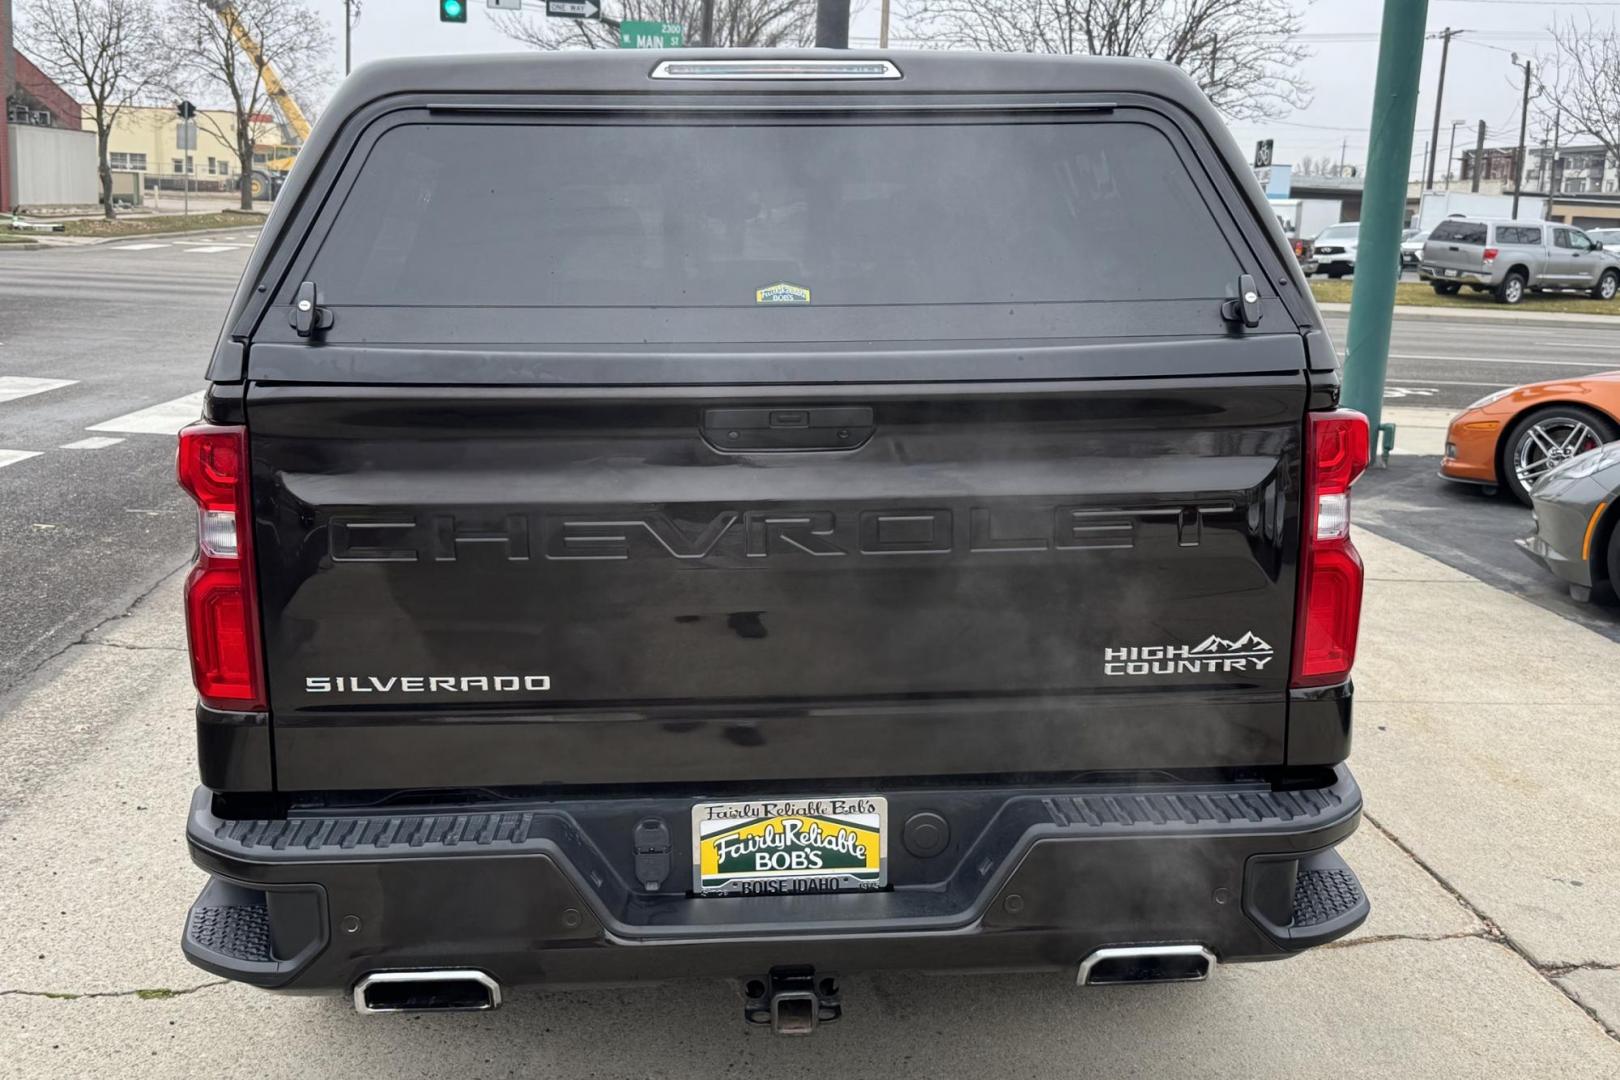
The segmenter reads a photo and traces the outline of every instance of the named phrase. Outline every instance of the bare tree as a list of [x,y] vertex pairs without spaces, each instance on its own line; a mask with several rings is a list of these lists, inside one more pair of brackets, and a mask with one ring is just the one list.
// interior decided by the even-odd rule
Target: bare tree
[[240,208],[251,209],[255,148],[262,145],[280,146],[301,141],[308,134],[304,109],[292,95],[292,87],[298,87],[307,101],[326,81],[332,38],[325,21],[303,0],[170,0],[170,46],[178,65],[177,87],[203,98],[227,102],[228,122],[198,110],[198,124],[232,147],[239,162]]
[[155,29],[157,22],[150,0],[29,0],[21,9],[22,20],[17,28],[18,44],[52,80],[83,96],[96,130],[101,201],[107,219],[116,217],[112,197],[112,176],[108,150],[110,133],[123,108],[148,97],[165,82],[169,67]]
[[1301,74],[1308,51],[1296,41],[1302,18],[1293,0],[914,0],[908,15],[918,34],[936,45],[993,51],[1142,57],[1169,61],[1183,68],[1228,118],[1254,121],[1279,116],[1310,103],[1310,87]]
[[[814,34],[815,0],[714,0],[714,45],[726,47],[783,47],[809,45]],[[618,44],[617,30],[601,21],[530,18],[525,14],[502,12],[493,14],[497,28],[507,36],[540,50],[584,48],[615,48]],[[614,5],[616,17],[624,21],[639,20],[680,24],[687,44],[698,44],[703,0],[625,0]]]
[[1310,155],[1303,155],[1299,160],[1294,169],[1295,173],[1301,176],[1312,176],[1316,174],[1315,170],[1317,166],[1316,160]]
[[1546,97],[1542,112],[1559,115],[1559,124],[1567,135],[1590,137],[1603,145],[1610,159],[1620,159],[1620,28],[1613,22],[1603,24],[1589,17],[1583,26],[1574,19],[1554,21],[1550,28],[1554,41],[1551,55],[1543,58],[1540,66]]

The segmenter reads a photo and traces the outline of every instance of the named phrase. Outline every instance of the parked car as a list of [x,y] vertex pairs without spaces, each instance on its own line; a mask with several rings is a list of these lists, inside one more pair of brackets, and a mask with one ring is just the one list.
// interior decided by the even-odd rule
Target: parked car
[[1440,475],[1448,479],[1490,487],[1505,486],[1521,503],[1530,504],[1530,491],[1536,481],[1566,460],[1620,437],[1620,370],[1576,379],[1556,379],[1498,391],[1480,399],[1454,417],[1449,426]]
[[1321,272],[1331,278],[1338,279],[1354,272],[1359,229],[1359,222],[1348,222],[1329,226],[1313,239],[1311,256],[1314,261],[1314,272]]
[[1516,542],[1528,556],[1566,582],[1574,599],[1614,601],[1620,580],[1620,450],[1620,441],[1586,452],[1553,468],[1531,489],[1535,529],[1531,535]]
[[1457,216],[1437,223],[1423,247],[1419,276],[1443,296],[1457,293],[1464,286],[1476,291],[1491,291],[1503,304],[1521,303],[1527,291],[1578,290],[1602,300],[1612,300],[1620,290],[1620,252],[1608,251],[1576,227],[1547,222],[1495,220]]
[[1303,272],[1307,277],[1317,269],[1311,240],[1306,238],[1296,238],[1291,241],[1291,246],[1296,258],[1300,265]]
[[1339,408],[1335,354],[1303,278],[1238,150],[1209,99],[1175,66],[1147,61],[919,52],[885,58],[814,51],[624,51],[392,60],[358,69],[330,99],[248,261],[209,366],[204,421],[179,435],[179,478],[198,506],[200,547],[185,589],[201,773],[185,832],[207,879],[181,935],[190,960],[227,978],[283,991],[345,991],[361,1012],[494,1007],[510,986],[719,977],[736,982],[747,1021],[801,1034],[839,1014],[838,974],[873,969],[1049,968],[1088,984],[1198,980],[1217,963],[1283,958],[1347,934],[1368,916],[1367,896],[1335,848],[1358,827],[1362,797],[1347,766],[1363,569],[1351,540],[1349,488],[1368,462],[1367,419]]
[[1408,229],[1403,234],[1400,246],[1402,269],[1415,267],[1419,264],[1424,244],[1428,238],[1430,230],[1416,229]]

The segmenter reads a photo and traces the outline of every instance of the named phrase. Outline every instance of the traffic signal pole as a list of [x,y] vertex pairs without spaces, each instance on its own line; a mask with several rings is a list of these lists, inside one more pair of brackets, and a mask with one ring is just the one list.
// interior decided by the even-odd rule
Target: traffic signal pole
[[1428,0],[1402,0],[1384,3],[1372,121],[1344,368],[1342,403],[1367,415],[1373,431],[1381,437],[1385,464],[1394,440],[1394,427],[1381,424],[1381,411],[1387,367],[1396,286],[1400,270],[1400,237],[1404,219]]

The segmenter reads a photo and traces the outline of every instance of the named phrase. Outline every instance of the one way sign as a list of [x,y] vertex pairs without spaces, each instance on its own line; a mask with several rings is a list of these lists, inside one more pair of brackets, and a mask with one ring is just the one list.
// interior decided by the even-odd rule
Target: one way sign
[[550,17],[560,17],[576,19],[601,19],[601,8],[597,0],[546,0],[546,15]]

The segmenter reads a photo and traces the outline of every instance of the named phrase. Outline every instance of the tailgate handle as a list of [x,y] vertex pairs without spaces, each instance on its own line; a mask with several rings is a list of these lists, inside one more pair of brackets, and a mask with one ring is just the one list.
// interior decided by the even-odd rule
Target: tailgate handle
[[791,451],[851,449],[864,444],[874,431],[873,411],[870,407],[856,406],[710,409],[703,412],[702,435],[714,448],[725,451]]

